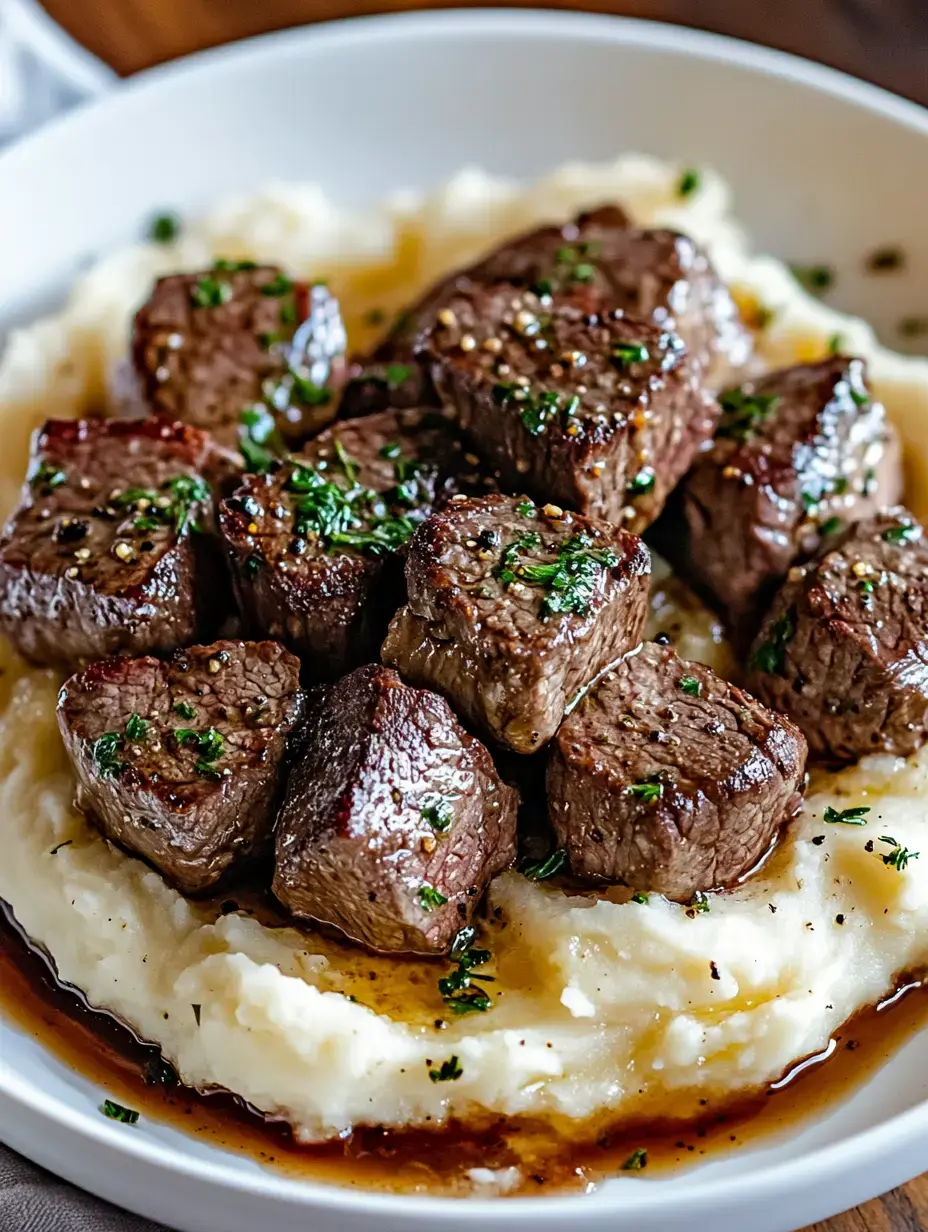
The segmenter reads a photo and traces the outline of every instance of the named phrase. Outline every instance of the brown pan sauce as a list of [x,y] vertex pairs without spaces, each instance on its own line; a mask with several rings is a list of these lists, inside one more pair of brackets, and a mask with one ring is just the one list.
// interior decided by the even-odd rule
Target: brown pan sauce
[[100,1088],[100,1099],[109,1098],[150,1118],[204,1138],[218,1148],[250,1157],[290,1177],[387,1192],[463,1195],[473,1191],[468,1169],[519,1167],[523,1179],[507,1193],[522,1196],[589,1189],[645,1156],[645,1167],[628,1171],[638,1177],[661,1174],[728,1151],[759,1144],[813,1116],[822,1115],[852,1092],[928,1021],[928,980],[903,980],[896,995],[857,1014],[836,1033],[826,1052],[797,1064],[773,1087],[706,1110],[698,1120],[627,1123],[591,1139],[580,1124],[569,1142],[539,1122],[494,1120],[480,1129],[455,1125],[434,1131],[396,1131],[362,1127],[343,1140],[309,1147],[296,1143],[287,1125],[265,1117],[230,1092],[201,1093],[180,1085],[155,1046],[146,1044],[110,1014],[91,1009],[79,991],[59,983],[48,956],[25,938],[5,904],[0,903],[0,1011],[65,1063]]

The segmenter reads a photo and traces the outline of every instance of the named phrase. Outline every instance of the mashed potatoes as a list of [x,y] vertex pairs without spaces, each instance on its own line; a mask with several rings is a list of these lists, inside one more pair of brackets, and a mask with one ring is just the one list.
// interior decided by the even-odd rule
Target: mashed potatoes
[[[378,960],[288,928],[271,928],[244,911],[227,913],[185,901],[146,866],[114,850],[70,808],[73,784],[53,717],[58,679],[24,664],[0,646],[0,891],[26,930],[52,952],[61,975],[162,1046],[188,1084],[228,1086],[258,1107],[289,1119],[306,1139],[331,1137],[360,1122],[406,1127],[491,1114],[527,1114],[557,1122],[602,1122],[687,1112],[771,1080],[795,1059],[823,1047],[834,1027],[890,989],[897,973],[928,961],[928,844],[924,821],[928,759],[871,759],[839,775],[814,777],[803,813],[766,867],[741,888],[697,912],[655,897],[644,903],[577,897],[509,873],[493,883],[484,942],[493,954],[492,1011],[460,1018],[448,1014],[436,986],[443,964]],[[913,455],[928,422],[928,360],[899,357],[879,347],[869,328],[806,297],[779,262],[751,255],[729,212],[725,186],[710,175],[682,202],[675,191],[680,171],[639,157],[597,167],[570,166],[528,189],[467,171],[430,196],[403,195],[366,214],[338,210],[314,188],[284,187],[219,208],[166,247],[141,245],[108,257],[81,279],[63,313],[14,334],[0,366],[0,407],[7,446],[0,469],[0,502],[11,508],[21,479],[29,431],[48,414],[75,415],[102,402],[109,365],[124,352],[130,313],[157,274],[224,256],[278,260],[296,274],[328,278],[342,299],[355,344],[368,340],[367,309],[395,310],[433,277],[517,229],[616,197],[642,222],[678,226],[706,244],[746,310],[774,315],[757,340],[761,359],[774,365],[823,356],[833,335],[870,361],[874,384]],[[731,656],[713,619],[656,565],[652,630],[671,630],[682,653],[727,671]],[[871,810],[864,826],[822,823],[824,809],[864,805]],[[911,470],[908,501],[928,513],[928,475]],[[880,858],[893,850],[891,840],[925,856],[900,869]],[[454,1055],[463,1072],[456,1081],[432,1082],[429,1071]]]

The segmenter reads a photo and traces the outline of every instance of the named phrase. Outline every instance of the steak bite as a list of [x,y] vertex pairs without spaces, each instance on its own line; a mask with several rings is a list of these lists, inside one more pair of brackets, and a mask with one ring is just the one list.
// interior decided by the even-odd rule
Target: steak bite
[[241,608],[253,630],[281,640],[302,656],[312,678],[331,680],[377,653],[387,623],[403,598],[401,555],[416,526],[443,496],[462,458],[461,446],[439,413],[390,411],[362,419],[339,422],[312,441],[304,452],[264,475],[248,475],[232,497],[221,504],[220,527],[231,556]]
[[435,954],[447,951],[459,930],[469,922],[489,881],[513,862],[516,848],[516,793],[500,781],[486,748],[462,729],[446,702],[435,694],[406,686],[395,672],[378,665],[363,666],[331,687],[310,720],[305,753],[291,779],[276,832],[275,894],[293,914],[337,927],[353,940],[377,951]]
[[269,837],[283,775],[288,737],[302,715],[298,660],[274,642],[224,641],[177,651],[170,660],[113,658],[97,662],[67,681],[59,695],[58,718],[61,734],[77,775],[77,806],[94,817],[107,836],[154,865],[185,894],[207,891],[225,872],[259,850]]
[[566,296],[540,296],[504,284],[487,291],[479,289],[450,298],[424,344],[437,388],[445,404],[454,408],[464,431],[510,485],[590,515],[605,517],[639,531],[656,518],[668,494],[688,468],[695,453],[712,434],[720,408],[702,388],[701,371],[678,338],[645,321],[608,307],[589,290]]
[[905,509],[896,507],[852,527],[813,560],[792,570],[759,631],[750,659],[750,685],[768,704],[788,713],[806,734],[812,752],[840,761],[853,761],[877,751],[905,757],[920,747],[928,734],[928,543],[921,527]]
[[879,507],[899,499],[901,483],[898,445],[881,404],[869,395],[864,361],[837,355],[822,361],[775,372],[721,395],[723,414],[712,449],[699,456],[684,486],[684,507],[690,535],[689,568],[715,596],[734,627],[752,625],[795,560],[814,552],[820,543],[847,521],[869,516]]
[[204,560],[193,539],[194,530],[212,523],[212,496],[199,471],[208,456],[208,437],[195,429],[159,421],[49,420],[33,439],[32,456],[20,504],[6,524],[0,543],[0,627],[21,654],[35,663],[73,668],[83,662],[115,653],[164,652],[194,639],[197,628],[195,573]]
[[408,603],[393,619],[381,655],[410,679],[443,692],[459,712],[500,743],[520,753],[532,753],[553,736],[572,697],[603,668],[639,642],[646,617],[650,563],[648,551],[636,536],[603,522],[593,521],[551,505],[537,507],[529,500],[495,495],[480,499],[458,496],[421,526],[411,542],[406,570]]
[[695,893],[729,886],[749,872],[769,848],[780,826],[793,817],[800,807],[807,748],[795,726],[699,663],[681,661],[671,648],[647,642],[593,687],[562,725],[551,748],[548,772],[549,814],[560,846],[566,849],[573,874],[593,881],[624,884],[686,902]]
[[276,266],[218,260],[211,270],[163,277],[135,316],[131,355],[145,401],[152,413],[178,419],[210,431],[219,446],[235,450],[241,441],[263,444],[269,433],[263,426],[257,435],[252,430],[271,416],[274,428],[290,443],[298,443],[335,417],[335,397],[344,378],[346,337],[337,302],[325,286],[292,281]]

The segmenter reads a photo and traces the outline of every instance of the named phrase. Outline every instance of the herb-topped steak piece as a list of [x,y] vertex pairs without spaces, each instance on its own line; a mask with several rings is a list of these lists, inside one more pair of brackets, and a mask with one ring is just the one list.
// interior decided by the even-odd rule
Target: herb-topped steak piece
[[374,665],[362,667],[332,686],[310,720],[305,753],[291,779],[276,832],[275,894],[293,914],[331,925],[373,950],[430,954],[445,952],[460,929],[468,924],[489,880],[513,862],[516,846],[516,793],[500,781],[487,750],[463,730],[445,700],[432,693],[408,687],[394,671]]
[[58,701],[59,726],[78,779],[77,806],[94,817],[106,835],[149,861],[183,892],[195,893],[209,889],[228,869],[260,849],[269,837],[284,772],[288,737],[302,715],[298,660],[277,643],[224,641],[177,651],[171,660],[113,658],[99,661],[66,682]]
[[864,361],[838,356],[776,372],[721,395],[723,413],[713,448],[699,456],[685,484],[684,504],[690,535],[689,566],[720,602],[733,626],[752,625],[795,560],[811,553],[847,521],[865,517],[900,498],[901,482],[898,448],[882,407],[867,391]]
[[275,266],[221,260],[210,270],[161,278],[135,318],[131,357],[150,411],[209,430],[219,445],[236,450],[242,442],[247,463],[255,452],[262,456],[275,430],[290,442],[299,442],[324,426],[335,414],[335,398],[344,376],[346,338],[337,303],[325,286],[294,282]]
[[520,753],[532,753],[553,736],[571,699],[600,670],[639,642],[646,618],[650,557],[642,542],[629,532],[548,505],[538,508],[530,500],[494,495],[481,499],[457,496],[419,528],[411,543],[406,570],[408,604],[394,618],[382,651],[384,661],[394,664],[407,678],[443,692],[461,713],[495,739]]
[[533,495],[641,530],[655,518],[701,444],[711,436],[718,414],[718,404],[702,389],[700,365],[692,362],[679,338],[647,322],[611,308],[587,290],[572,296],[542,296],[503,285],[449,298],[425,344],[436,386],[478,449],[513,487],[526,487]]
[[907,757],[922,745],[928,735],[928,540],[916,520],[903,508],[894,508],[856,525],[807,564],[792,569],[762,626],[751,652],[751,687],[769,704],[788,713],[803,730],[813,751],[837,761],[853,761],[876,751]]
[[182,425],[155,421],[50,420],[34,438],[32,456],[20,505],[5,526],[0,547],[0,628],[24,656],[36,663],[68,667],[111,654],[169,650],[194,639],[197,628],[195,573],[200,556],[191,537],[196,529],[212,523],[212,496],[199,471],[208,454],[207,435]]
[[587,694],[562,725],[551,748],[548,772],[549,814],[560,846],[566,849],[571,871],[577,876],[688,900],[694,893],[729,886],[748,873],[769,848],[777,832],[799,810],[807,750],[802,734],[788,721],[698,663],[681,661],[671,648],[645,642],[639,653],[628,656]]
[[375,416],[338,423],[312,441],[305,451],[265,475],[251,475],[221,509],[221,528],[232,557],[242,609],[253,629],[284,641],[303,657],[314,679],[333,679],[376,653],[388,620],[402,600],[401,555],[416,526],[432,509],[461,461],[461,447],[438,412],[388,411]]

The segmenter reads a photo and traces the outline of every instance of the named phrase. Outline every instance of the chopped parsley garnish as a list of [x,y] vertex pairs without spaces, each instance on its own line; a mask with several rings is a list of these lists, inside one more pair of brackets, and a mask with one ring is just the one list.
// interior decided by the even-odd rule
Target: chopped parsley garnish
[[636,892],[631,897],[630,901],[639,904],[644,905],[649,902],[649,894],[642,892]]
[[491,955],[489,951],[472,947],[477,932],[473,926],[466,926],[456,934],[450,950],[450,959],[458,965],[449,975],[438,980],[438,990],[448,1007],[458,1015],[488,1011],[491,1007],[490,997],[482,988],[474,986],[473,981],[493,982],[494,977],[480,974],[473,969],[490,961]]
[[898,871],[904,871],[909,861],[919,857],[919,853],[909,850],[892,837],[886,836],[881,836],[878,841],[890,846],[891,850],[887,853],[878,853],[885,866],[894,868]]
[[828,537],[838,532],[843,525],[843,520],[837,516],[831,516],[818,526],[819,534],[823,537]]
[[175,729],[174,736],[179,746],[192,747],[199,755],[194,767],[196,774],[215,781],[221,780],[223,776],[213,764],[221,757],[224,751],[224,738],[217,729],[211,727],[202,732],[187,728]]
[[751,657],[751,665],[764,673],[783,676],[785,668],[786,650],[795,632],[795,619],[793,613],[786,613],[775,621],[770,630],[769,638],[754,651]]
[[824,265],[802,265],[796,264],[789,267],[794,277],[807,292],[814,295],[822,295],[834,285],[835,279],[835,272],[832,267]]
[[647,1150],[643,1148],[638,1148],[622,1163],[622,1171],[639,1171],[645,1168],[647,1164]]
[[264,475],[285,451],[285,446],[274,418],[265,406],[257,404],[243,410],[240,414],[239,448],[245,463],[245,469],[250,472]]
[[501,407],[513,406],[519,410],[522,423],[532,436],[542,435],[551,421],[557,418],[568,417],[576,411],[580,404],[580,396],[564,394],[556,391],[544,391],[534,395],[525,387],[512,384],[497,383],[493,386],[492,395],[494,402]]
[[420,886],[417,893],[417,898],[420,906],[425,912],[430,912],[448,902],[447,897],[431,885],[425,884]]
[[837,810],[830,806],[826,806],[823,817],[825,823],[834,824],[867,825],[866,815],[871,811],[870,807],[856,807],[843,810]]
[[884,541],[896,544],[905,544],[916,541],[921,538],[922,531],[919,525],[911,523],[903,523],[885,530],[881,536]]
[[220,257],[214,261],[213,268],[216,271],[227,272],[240,272],[249,271],[257,268],[256,262],[249,259],[233,259]]
[[265,401],[271,410],[284,411],[295,404],[307,407],[317,407],[327,405],[332,399],[332,391],[324,385],[317,385],[311,379],[291,366],[281,378],[265,380],[261,389]]
[[132,713],[127,722],[125,731],[127,739],[136,743],[145,740],[148,732],[148,723],[136,713]]
[[656,474],[652,467],[643,467],[631,480],[625,489],[631,499],[651,493],[654,489],[656,481]]
[[138,1111],[128,1108],[108,1099],[102,1104],[100,1110],[105,1117],[127,1124],[134,1125],[139,1121],[140,1115]]
[[398,442],[392,441],[386,443],[379,451],[381,457],[388,460],[393,460],[399,458],[402,452],[402,445]]
[[842,334],[836,333],[829,338],[827,350],[829,355],[836,355],[840,353],[842,342]]
[[708,895],[702,891],[695,891],[687,905],[687,914],[690,915],[711,913],[711,906]]
[[449,1059],[441,1063],[439,1069],[429,1069],[429,1077],[433,1083],[458,1080],[463,1074],[463,1070],[456,1055],[452,1055]]
[[534,519],[538,516],[534,503],[529,500],[522,500],[516,507],[516,513],[523,517],[530,519]]
[[721,392],[719,402],[722,408],[722,414],[717,431],[717,436],[727,439],[732,439],[742,443],[749,439],[756,429],[773,413],[780,401],[779,397],[775,395],[748,394],[738,387]]
[[390,389],[398,387],[411,378],[414,373],[414,369],[410,365],[396,364],[392,364],[387,366],[384,372],[384,376],[387,384]]
[[197,529],[196,524],[190,522],[193,505],[206,503],[211,497],[209,486],[199,476],[179,475],[163,483],[160,490],[136,488],[128,488],[111,498],[110,504],[117,509],[135,510],[138,514],[133,523],[133,528],[146,534],[160,525],[173,524],[177,535],[183,534],[189,524],[193,530]]
[[684,198],[690,195],[699,188],[701,181],[700,173],[694,169],[687,169],[682,174],[678,183],[677,191],[679,196]]
[[197,712],[194,706],[190,703],[186,701],[180,701],[174,704],[173,709],[179,716],[189,721],[197,719]]
[[422,820],[434,830],[440,833],[444,833],[451,827],[454,815],[452,803],[448,798],[438,795],[425,798],[421,811]]
[[873,595],[875,589],[875,585],[873,581],[869,579],[860,579],[857,584],[858,588],[863,595],[868,598]]
[[697,677],[687,675],[682,677],[679,682],[679,686],[681,690],[691,696],[698,697],[701,695],[701,683]]
[[176,214],[166,212],[156,216],[151,220],[148,230],[148,239],[152,242],[163,244],[170,243],[177,239],[180,229],[180,221]]
[[644,344],[615,344],[612,349],[612,357],[617,366],[626,370],[631,364],[646,362],[650,357],[650,352]]
[[261,286],[260,290],[263,295],[270,297],[280,297],[286,295],[294,289],[293,281],[283,273],[278,273],[271,281]]
[[663,783],[658,775],[650,775],[647,780],[629,785],[626,789],[626,794],[633,796],[647,803],[653,802],[661,798],[663,794]]
[[43,460],[30,479],[31,486],[40,486],[54,489],[62,485],[67,479],[66,471]]
[[519,870],[527,879],[535,881],[546,880],[560,873],[567,863],[567,853],[565,849],[559,848],[554,851],[543,860],[537,861],[524,861],[520,866]]
[[[375,555],[395,550],[408,540],[415,531],[416,522],[406,515],[391,515],[383,497],[369,489],[355,485],[344,487],[308,465],[295,464],[286,483],[286,489],[299,495],[294,504],[294,531],[297,536],[315,536],[325,549],[341,546],[355,548]],[[350,475],[345,476],[350,484]]]
[[114,777],[122,772],[125,766],[119,755],[123,751],[124,743],[123,737],[117,732],[107,732],[94,741],[91,750],[91,755],[97,774],[104,778]]
[[229,302],[233,296],[233,289],[230,282],[207,275],[200,278],[193,286],[190,293],[191,299],[195,306],[205,308],[213,308],[221,306]]
[[[556,268],[554,272],[554,279],[560,289],[565,289],[574,283],[588,284],[593,281],[595,274],[595,267],[588,258],[599,256],[602,247],[598,241],[589,241],[563,246],[558,249],[555,255]],[[551,294],[551,280],[545,280],[535,286],[535,292],[541,297]],[[543,285],[547,285],[547,292],[540,289]]]
[[541,545],[540,536],[531,532],[505,548],[496,574],[504,584],[526,583],[543,587],[547,592],[541,606],[541,617],[565,613],[586,614],[604,572],[618,563],[617,555],[609,548],[592,548],[593,541],[586,533],[574,536],[560,544],[555,562],[544,564],[519,559],[521,553]]

